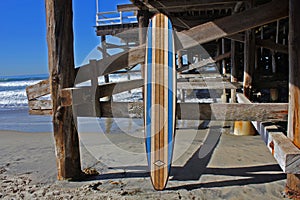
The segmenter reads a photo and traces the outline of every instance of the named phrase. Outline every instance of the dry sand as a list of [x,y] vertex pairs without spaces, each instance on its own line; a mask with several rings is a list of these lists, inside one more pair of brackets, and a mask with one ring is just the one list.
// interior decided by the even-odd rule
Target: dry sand
[[[56,168],[53,138],[51,133],[28,133],[5,131],[0,131],[0,199],[284,199],[283,193],[286,175],[282,173],[272,156],[259,136],[233,136],[228,134],[229,128],[222,128],[211,123],[209,129],[198,130],[187,125],[183,129],[177,130],[175,147],[174,160],[169,182],[165,191],[158,192],[153,189],[147,171],[146,158],[144,152],[143,138],[134,135],[118,134],[107,134],[91,133],[81,134],[82,144],[81,151],[83,168],[92,167],[101,173],[90,180],[79,182],[56,181]],[[206,146],[201,146],[208,132],[209,136],[206,141]],[[206,155],[211,146],[215,146],[214,150]]]

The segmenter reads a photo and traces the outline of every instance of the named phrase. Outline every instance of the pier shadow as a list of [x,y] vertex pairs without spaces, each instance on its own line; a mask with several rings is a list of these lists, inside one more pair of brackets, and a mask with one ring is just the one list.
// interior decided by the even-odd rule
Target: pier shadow
[[[219,142],[221,134],[221,128],[217,126],[215,127],[210,127],[204,142],[209,145],[205,147],[204,145],[200,146],[185,164],[184,166],[180,167],[175,166],[171,168],[170,177],[171,177],[170,182],[175,181],[183,181],[181,186],[167,187],[167,190],[178,190],[182,189],[191,190],[202,188],[224,187],[233,186],[242,186],[252,184],[263,184],[286,179],[286,176],[277,164],[257,166],[238,167],[226,168],[215,168],[207,167],[210,161],[215,149]],[[135,166],[121,166],[110,168],[114,170],[122,171],[124,172],[115,172],[87,177],[83,180],[107,180],[125,178],[149,178],[148,166],[141,166],[137,165]],[[202,175],[228,176],[228,180],[216,180],[208,182],[199,182]],[[184,181],[195,181],[195,183],[184,184]]]
[[[191,190],[202,188],[224,187],[235,186],[243,186],[251,184],[263,184],[286,179],[286,174],[282,173],[274,174],[270,174],[276,172],[282,172],[279,166],[275,164],[271,165],[257,166],[246,167],[234,168],[207,168],[203,174],[217,175],[230,176],[227,178],[232,180],[226,180],[206,182],[204,183],[184,184],[180,186],[172,187],[168,187],[167,190],[178,190],[182,189]],[[238,176],[238,179],[233,179],[232,176]]]
[[[286,174],[282,173],[280,167],[274,163],[270,165],[256,166],[245,167],[229,168],[206,168],[199,176],[199,172],[197,172],[197,177],[204,175],[228,176],[228,180],[213,181],[201,183],[183,184],[179,186],[171,187],[167,187],[166,190],[181,190],[179,189],[191,190],[203,188],[229,187],[232,186],[243,186],[253,184],[263,184],[286,179]],[[85,178],[84,181],[107,180],[126,178],[148,178],[150,174],[146,171],[134,172],[127,172],[104,174],[96,176]],[[183,176],[176,179],[171,179],[170,181],[180,180],[181,181],[187,181],[195,178],[195,176],[192,177],[188,176]],[[135,169],[142,170],[147,168],[147,166],[133,166],[129,167],[121,167],[130,170]],[[182,167],[173,167],[172,170],[174,174],[174,171],[181,172],[188,168]],[[186,171],[183,173],[187,174],[192,173]],[[234,178],[235,175],[239,178]],[[271,174],[275,172],[277,174]]]
[[183,167],[172,167],[171,170],[170,175],[173,176],[172,180],[184,181],[185,180],[198,180],[207,168],[207,166],[213,154],[215,147],[218,145],[221,134],[221,127],[216,126],[218,127],[210,127],[209,131],[203,143],[195,152],[186,163]]

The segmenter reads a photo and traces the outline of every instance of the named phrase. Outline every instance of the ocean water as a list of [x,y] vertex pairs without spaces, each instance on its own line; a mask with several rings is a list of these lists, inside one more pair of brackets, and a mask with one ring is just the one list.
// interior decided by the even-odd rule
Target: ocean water
[[35,84],[42,80],[48,79],[48,75],[42,74],[44,75],[33,75],[11,76],[0,76],[0,97],[1,95],[0,104],[0,109],[1,111],[6,110],[13,110],[26,109],[28,106],[25,88],[28,86]]
[[[48,74],[42,74],[40,75],[33,75],[11,76],[0,76],[0,130],[8,130],[24,132],[47,132],[52,131],[52,121],[51,116],[46,116],[28,115],[28,102],[26,94],[26,87],[37,83],[48,78]],[[96,127],[92,125],[96,123],[94,119],[84,118],[79,120],[79,127],[84,131],[99,131],[99,126],[103,131],[116,132],[121,131],[115,120],[110,121],[109,130],[106,130],[107,126],[106,120],[102,119],[97,119]],[[124,92],[113,96],[114,101],[142,101],[142,89],[136,89],[129,92]],[[116,82],[128,80],[127,74],[112,74],[109,81]],[[141,77],[140,73],[134,73],[130,75],[130,80],[142,78]],[[103,77],[99,77],[99,83],[103,83],[104,81]],[[120,124],[129,124],[125,120]],[[138,124],[142,125],[142,121]]]
[[28,104],[25,87],[38,83],[39,81],[47,79],[49,75],[43,74],[40,75],[33,75],[11,76],[0,76],[0,130],[11,130],[15,131],[36,132],[48,132],[52,130],[51,121],[51,116],[33,116],[28,114]]

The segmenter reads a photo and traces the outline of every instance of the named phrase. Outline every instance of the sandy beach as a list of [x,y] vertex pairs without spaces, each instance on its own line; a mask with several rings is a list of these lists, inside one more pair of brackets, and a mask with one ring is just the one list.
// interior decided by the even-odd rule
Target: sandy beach
[[[197,129],[188,125],[176,131],[176,139],[173,165],[166,190],[158,192],[153,189],[147,171],[147,163],[144,148],[143,138],[126,134],[109,134],[89,133],[81,134],[81,145],[82,167],[96,169],[100,174],[87,180],[74,182],[62,181],[56,181],[56,172],[55,153],[52,133],[31,133],[8,131],[0,131],[0,199],[284,199],[285,176],[259,136],[234,136],[229,134],[230,127],[221,127],[214,123],[210,123],[208,128]],[[215,146],[214,151],[209,151],[209,146]]]

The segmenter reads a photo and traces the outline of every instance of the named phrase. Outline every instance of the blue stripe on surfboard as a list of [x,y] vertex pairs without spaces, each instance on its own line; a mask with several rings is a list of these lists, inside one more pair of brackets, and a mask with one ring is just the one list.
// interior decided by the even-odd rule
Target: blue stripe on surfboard
[[174,124],[173,117],[174,113],[173,112],[173,102],[174,98],[173,93],[176,91],[172,91],[173,85],[173,77],[173,63],[173,42],[172,25],[169,19],[168,22],[168,117],[169,115],[168,120],[168,168],[170,169],[172,159],[173,143],[173,128]]
[[148,30],[148,37],[147,60],[147,97],[146,114],[147,112],[146,119],[147,134],[146,137],[146,150],[148,158],[148,163],[150,167],[151,155],[151,113],[152,95],[152,22],[151,20]]

